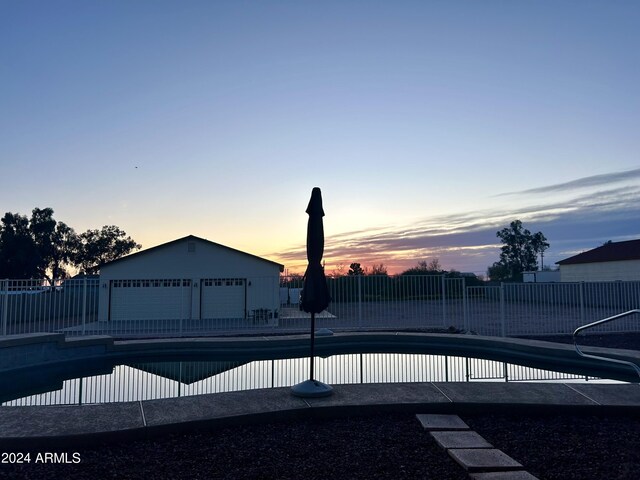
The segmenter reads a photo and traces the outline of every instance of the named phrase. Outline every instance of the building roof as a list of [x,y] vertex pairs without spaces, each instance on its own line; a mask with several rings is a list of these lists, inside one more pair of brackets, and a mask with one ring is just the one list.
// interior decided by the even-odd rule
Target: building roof
[[100,267],[103,268],[106,266],[125,261],[135,256],[143,255],[166,247],[177,243],[195,240],[207,243],[207,244],[233,252],[248,256],[254,259],[273,264],[279,267],[280,272],[284,272],[284,265],[263,258],[255,255],[251,254],[220,244],[208,240],[192,235],[187,236],[168,242],[134,253],[124,256],[110,262],[104,264]]
[[561,265],[565,265],[591,263],[619,261],[636,260],[640,260],[640,239],[628,241],[608,243],[596,248],[579,254],[560,261],[555,263]]

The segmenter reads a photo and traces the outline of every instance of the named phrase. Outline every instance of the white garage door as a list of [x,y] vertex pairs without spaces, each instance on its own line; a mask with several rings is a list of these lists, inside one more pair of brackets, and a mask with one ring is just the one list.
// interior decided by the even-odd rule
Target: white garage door
[[245,303],[246,295],[245,291],[246,279],[201,279],[201,315],[202,319],[241,318],[245,318]]
[[151,279],[149,280],[111,280],[110,320],[158,320],[191,319],[191,280],[173,279]]

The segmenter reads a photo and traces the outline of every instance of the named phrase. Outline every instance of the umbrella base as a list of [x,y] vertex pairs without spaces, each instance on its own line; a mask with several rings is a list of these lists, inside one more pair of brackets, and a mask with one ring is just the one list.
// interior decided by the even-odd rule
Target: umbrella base
[[324,397],[332,395],[333,389],[331,386],[315,380],[307,380],[291,387],[291,391],[294,396],[305,398],[313,398]]

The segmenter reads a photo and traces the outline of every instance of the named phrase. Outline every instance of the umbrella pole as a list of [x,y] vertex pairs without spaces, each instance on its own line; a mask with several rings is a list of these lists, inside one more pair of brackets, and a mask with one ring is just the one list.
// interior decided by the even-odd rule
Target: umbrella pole
[[311,331],[310,354],[310,380],[314,380],[314,354],[315,332],[315,313],[311,313]]

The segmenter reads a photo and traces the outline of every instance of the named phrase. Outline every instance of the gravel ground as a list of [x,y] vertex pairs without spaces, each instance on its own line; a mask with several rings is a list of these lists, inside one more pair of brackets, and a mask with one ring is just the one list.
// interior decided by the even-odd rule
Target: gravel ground
[[[46,465],[34,463],[35,456],[46,449],[31,452],[32,463],[20,465],[0,465],[0,478],[23,479],[150,479],[328,479],[467,479],[466,472],[448,457],[422,429],[413,414],[395,414],[383,416],[299,421],[223,428],[207,432],[163,435],[155,439],[81,448],[56,449],[53,445],[48,451],[73,453],[80,452],[80,464]],[[600,417],[591,415],[461,415],[469,425],[495,446],[522,463],[528,471],[542,479],[583,480],[640,479],[640,418],[631,416]]]
[[467,478],[462,469],[431,441],[414,416],[406,414],[377,417],[348,418],[325,420],[309,420],[258,425],[230,427],[203,433],[165,435],[154,440],[129,442],[89,449],[65,450],[70,453],[79,451],[82,461],[76,465],[30,465],[13,466],[1,465],[0,478],[24,479],[82,479],[87,478],[150,479],[309,479],[389,479],[412,478],[445,480]]
[[496,447],[522,463],[529,472],[545,480],[634,480],[640,478],[640,416],[607,416],[559,414],[545,415],[497,415],[463,416],[468,425]]

